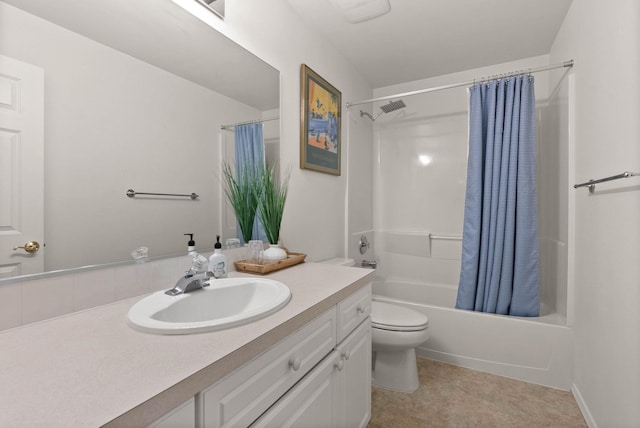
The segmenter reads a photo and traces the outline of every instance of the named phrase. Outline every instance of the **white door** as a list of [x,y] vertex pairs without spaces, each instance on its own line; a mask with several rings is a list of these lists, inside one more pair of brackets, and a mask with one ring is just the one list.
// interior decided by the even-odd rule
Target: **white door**
[[[44,70],[35,66],[0,55],[0,278],[42,272],[44,268],[44,133]],[[29,241],[37,241],[40,245],[40,250],[31,253],[21,249],[14,250],[14,247],[24,246]]]

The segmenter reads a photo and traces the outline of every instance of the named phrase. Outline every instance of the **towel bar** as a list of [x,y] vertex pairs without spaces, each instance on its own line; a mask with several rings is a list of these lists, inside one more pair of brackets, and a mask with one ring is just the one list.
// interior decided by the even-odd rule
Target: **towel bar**
[[595,184],[624,178],[628,178],[634,176],[640,176],[640,173],[636,173],[628,171],[623,172],[623,173],[603,178],[595,180],[592,179],[587,182],[582,183],[574,185],[574,188],[587,187],[589,188],[589,192],[592,193],[595,191]]
[[149,193],[137,192],[132,189],[128,189],[126,193],[126,194],[129,198],[133,198],[137,195],[142,195],[163,196],[184,197],[188,197],[192,199],[193,200],[198,199],[199,195],[195,193],[187,194],[179,194],[157,193]]

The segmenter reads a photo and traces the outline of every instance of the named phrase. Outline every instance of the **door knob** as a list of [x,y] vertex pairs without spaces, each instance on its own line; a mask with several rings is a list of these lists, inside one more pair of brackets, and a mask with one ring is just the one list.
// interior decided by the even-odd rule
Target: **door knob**
[[40,244],[36,241],[30,241],[22,246],[17,246],[13,248],[14,250],[23,249],[28,253],[33,253],[37,252],[40,248]]

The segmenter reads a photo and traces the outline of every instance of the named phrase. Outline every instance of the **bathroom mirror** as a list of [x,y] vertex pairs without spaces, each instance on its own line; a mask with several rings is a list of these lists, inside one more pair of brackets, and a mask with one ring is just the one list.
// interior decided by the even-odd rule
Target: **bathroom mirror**
[[[231,156],[228,152],[233,140],[233,130],[221,130],[222,125],[279,116],[279,72],[217,31],[191,15],[170,0],[0,0],[0,55],[44,69],[44,238],[30,237],[26,240],[42,239],[45,245],[36,256],[44,258],[45,271],[66,269],[132,260],[130,252],[141,245],[149,248],[150,257],[186,252],[188,240],[184,233],[195,233],[196,249],[212,249],[217,232],[227,238],[229,219],[219,177],[220,163]],[[272,153],[277,152],[280,123],[276,120],[264,134]],[[168,196],[125,196],[129,188],[142,193],[199,194],[197,199]],[[33,273],[5,269],[0,278]],[[19,250],[14,255],[16,259],[33,257]]]

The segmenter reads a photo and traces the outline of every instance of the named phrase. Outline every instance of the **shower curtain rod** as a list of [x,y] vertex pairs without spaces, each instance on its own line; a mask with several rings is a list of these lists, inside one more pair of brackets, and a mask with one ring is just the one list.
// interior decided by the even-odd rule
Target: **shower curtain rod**
[[225,125],[221,125],[221,130],[230,130],[236,126],[255,123],[261,123],[269,121],[277,120],[281,119],[278,117],[275,117],[271,118],[255,120],[240,122],[232,124]]
[[545,71],[560,68],[573,67],[575,61],[569,60],[564,62],[556,64],[541,67],[495,75],[453,84],[419,90],[387,96],[359,101],[358,102],[346,103],[347,108],[354,106],[373,102],[389,100],[426,93],[464,86],[472,85],[476,83],[480,83],[494,79],[498,77],[502,78]]

